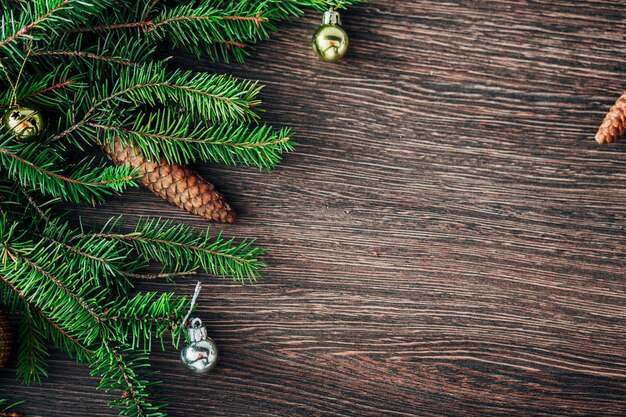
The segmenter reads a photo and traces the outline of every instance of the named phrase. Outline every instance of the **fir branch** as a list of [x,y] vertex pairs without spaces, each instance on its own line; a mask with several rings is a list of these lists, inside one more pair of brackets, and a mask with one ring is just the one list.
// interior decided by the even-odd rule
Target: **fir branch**
[[108,307],[102,320],[113,327],[118,334],[127,335],[126,338],[131,338],[130,347],[134,348],[139,347],[143,342],[143,351],[150,351],[153,335],[157,338],[163,346],[165,333],[170,330],[176,338],[182,331],[182,319],[189,307],[186,297],[177,297],[170,293],[157,294],[153,292],[138,295],[114,306]]
[[43,22],[50,17],[55,13],[62,9],[69,4],[71,0],[64,0],[59,3],[51,7],[47,12],[30,23],[24,26],[13,34],[1,40],[0,41],[0,48],[12,41],[18,38],[26,35],[35,27]]
[[162,411],[163,405],[155,405],[150,402],[147,390],[152,384],[138,375],[136,370],[147,366],[148,358],[146,354],[136,352],[127,346],[110,339],[105,339],[91,364],[92,370],[91,374],[101,376],[99,388],[109,392],[113,390],[121,391],[122,395],[110,403],[112,407],[121,408],[120,414],[132,417],[166,417]]
[[43,56],[57,56],[78,57],[90,60],[96,60],[103,61],[115,64],[127,66],[139,65],[136,63],[128,60],[92,53],[76,50],[58,50],[54,51],[48,50],[36,50],[31,53],[32,57]]
[[102,288],[113,289],[120,295],[127,295],[132,287],[130,279],[134,273],[147,265],[147,261],[139,256],[126,244],[112,243],[107,240],[91,236],[80,236],[82,231],[71,228],[68,223],[56,219],[41,232],[33,232],[34,236],[52,245],[59,253],[63,262],[72,270],[87,278],[91,281]]
[[[99,256],[88,253],[84,250],[60,240],[44,235],[36,234],[36,236],[49,242],[58,247],[64,249],[64,255],[65,261],[69,264],[75,264],[77,268],[85,274],[89,274],[95,282],[102,286],[110,288],[116,288],[121,294],[125,294],[130,290],[131,284],[129,280],[124,278],[133,278],[134,273],[121,270],[116,261],[126,261],[128,256],[122,256],[117,248],[109,244],[104,245],[91,241],[86,245],[82,245],[92,251],[106,252]],[[132,261],[129,261],[127,266],[130,267],[134,266]],[[74,257],[69,254],[78,255]]]
[[[14,294],[27,308],[21,310],[23,315],[28,310],[31,315],[31,319],[33,319],[32,313],[34,313],[43,320],[47,322],[55,331],[55,333],[48,333],[53,339],[58,341],[62,339],[67,343],[56,342],[57,346],[61,346],[68,354],[83,352],[88,355],[91,353],[84,343],[80,341],[66,330],[38,307],[36,303],[32,301],[6,276],[0,274],[0,282]],[[27,376],[26,373],[20,373],[25,383],[33,382],[34,380],[39,381],[39,377],[32,376],[29,371]],[[59,336],[55,338],[55,334]]]
[[202,122],[195,123],[189,115],[174,113],[168,110],[155,110],[149,113],[141,112],[130,117],[127,125],[112,125],[93,122],[87,123],[88,126],[100,131],[100,143],[110,144],[120,139],[123,145],[137,144],[146,158],[157,161],[163,155],[169,163],[186,164],[197,161],[224,163],[231,165],[252,165],[264,169],[272,169],[280,162],[282,153],[292,151],[294,147],[289,129],[274,131],[271,127],[264,125],[253,126],[221,124],[208,125]]
[[[129,100],[134,103],[151,106],[160,105],[185,109],[195,119],[210,119],[218,121],[253,121],[257,116],[253,110],[259,103],[256,97],[260,90],[256,83],[239,81],[232,77],[223,75],[213,75],[188,71],[176,71],[169,73],[160,65],[147,65],[123,68],[114,86],[105,85],[95,93],[103,97],[92,103],[79,120],[72,120],[72,124],[63,131],[49,138],[47,142],[54,142],[73,134],[80,135],[85,133],[85,128],[95,115],[100,114],[110,118],[115,117],[119,111],[116,103]],[[104,110],[109,103],[115,103],[108,112]]]
[[0,17],[0,51],[8,49],[8,52],[19,52],[14,48],[8,47],[18,39],[38,39],[42,36],[55,33],[61,30],[70,28],[74,25],[84,24],[88,22],[93,14],[97,14],[112,6],[112,0],[100,0],[91,2],[87,0],[45,0],[20,3],[20,9],[17,17],[12,9],[2,11]]
[[62,164],[63,158],[51,148],[42,148],[36,143],[28,145],[0,143],[0,166],[4,167],[9,176],[17,181],[24,187],[28,189],[37,188],[41,193],[71,201],[76,203],[87,202],[94,204],[113,192],[119,192],[129,186],[136,186],[132,170],[127,167],[90,167],[88,161],[83,161],[73,169]]
[[111,70],[115,71],[117,66],[133,66],[145,63],[154,51],[155,47],[147,43],[142,39],[132,36],[127,33],[111,33],[100,37],[94,42],[87,37],[80,35],[64,34],[44,44],[40,44],[30,50],[31,59],[52,69],[68,65],[76,72],[88,74],[90,79],[111,79]]
[[30,384],[34,382],[41,383],[41,376],[47,376],[45,365],[45,360],[48,354],[45,344],[46,337],[40,330],[36,324],[31,312],[31,308],[25,308],[21,317],[18,335],[17,363],[16,368],[18,377],[26,384]]
[[142,19],[143,21],[147,20],[148,17],[151,11],[156,7],[160,0],[152,0],[152,1],[145,11]]
[[44,221],[47,226],[50,222],[50,219],[46,213],[30,194],[27,191],[20,187],[20,190],[22,194],[27,199],[28,203],[35,211]]
[[125,277],[141,280],[149,280],[164,279],[171,280],[172,278],[185,276],[196,275],[198,270],[194,269],[191,269],[193,270],[174,272],[166,272],[150,274],[151,273],[134,273],[130,272],[122,271],[122,273]]
[[77,293],[71,288],[60,280],[57,276],[53,275],[52,273],[30,259],[24,256],[18,256],[17,259],[24,262],[33,270],[38,272],[65,293],[93,318],[96,323],[100,323],[103,319],[98,312]]
[[4,109],[13,105],[13,94],[18,104],[22,102],[33,103],[42,105],[57,104],[55,99],[59,98],[64,101],[68,96],[59,96],[60,92],[64,92],[68,94],[73,94],[85,86],[86,84],[79,82],[70,76],[68,68],[57,68],[48,73],[35,79],[30,79],[24,80],[17,85],[15,89],[8,89],[4,91],[0,91],[0,108]]
[[24,100],[26,101],[35,97],[41,95],[48,93],[52,91],[68,87],[76,83],[76,80],[65,80],[39,90],[19,98],[19,100]]
[[[98,306],[103,303],[105,295],[102,289],[84,284],[81,276],[70,271],[68,266],[57,262],[58,256],[57,251],[51,250],[41,242],[34,243],[27,238],[28,232],[15,233],[16,224],[9,226],[9,232],[2,236],[3,240],[2,244],[6,247],[10,247],[17,257],[16,262],[0,264],[0,279],[25,302],[31,303],[60,328],[83,344],[88,345],[106,329],[99,325],[100,315],[93,306]],[[5,218],[0,224],[0,231],[6,231],[8,226]]]
[[134,232],[124,234],[106,230],[92,234],[100,238],[130,242],[143,257],[161,262],[166,270],[173,272],[201,267],[205,272],[222,276],[230,276],[243,283],[246,281],[253,282],[262,277],[260,269],[267,265],[257,258],[266,251],[261,248],[253,246],[254,241],[245,240],[236,245],[234,239],[225,240],[220,233],[215,237],[211,239],[208,228],[204,233],[197,233],[187,226],[181,224],[176,225],[169,221],[161,221],[157,219],[147,219],[139,222]]

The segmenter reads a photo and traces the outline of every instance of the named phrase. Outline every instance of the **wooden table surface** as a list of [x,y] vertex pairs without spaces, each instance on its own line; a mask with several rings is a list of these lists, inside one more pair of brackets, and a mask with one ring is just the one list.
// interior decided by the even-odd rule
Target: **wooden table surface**
[[[154,354],[153,363],[163,381],[157,395],[168,395],[171,416],[626,416],[626,141],[611,147],[598,147],[592,138],[605,113],[626,86],[626,4],[615,1],[511,0],[392,1],[377,0],[351,9],[343,18],[353,44],[346,60],[333,66],[315,60],[308,41],[320,18],[315,13],[280,28],[273,39],[260,45],[244,66],[216,66],[176,52],[175,62],[183,67],[230,72],[264,83],[265,121],[296,128],[299,148],[272,174],[246,168],[199,166],[199,170],[222,190],[240,213],[237,225],[213,227],[239,237],[256,236],[269,251],[265,282],[243,287],[223,279],[207,277],[199,312],[222,351],[221,363],[207,379],[186,375],[173,348]],[[41,386],[25,388],[16,383],[13,368],[0,373],[0,397],[26,398],[28,416],[112,416],[106,393],[94,391],[98,381],[58,351],[50,357],[49,376]],[[167,205],[144,190],[132,190],[101,208],[80,210],[88,220],[100,223],[112,215],[162,215],[205,228],[206,223]],[[192,293],[194,278],[142,285],[138,288]]]

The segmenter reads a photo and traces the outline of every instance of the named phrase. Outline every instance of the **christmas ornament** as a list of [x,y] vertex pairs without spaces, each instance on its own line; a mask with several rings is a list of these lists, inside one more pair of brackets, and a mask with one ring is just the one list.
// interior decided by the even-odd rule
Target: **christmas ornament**
[[[181,359],[184,365],[191,370],[196,373],[202,374],[207,373],[215,367],[218,359],[218,353],[216,344],[207,334],[206,327],[202,326],[202,321],[198,318],[193,318],[190,327],[188,330],[188,337],[190,344],[181,350]],[[189,310],[182,323],[185,325],[194,308],[196,302],[201,290],[201,282],[197,282],[194,293],[191,301]]]
[[341,25],[341,21],[340,14],[336,11],[332,9],[324,13],[322,23],[313,35],[312,42],[313,49],[318,56],[323,60],[327,62],[333,62],[342,58],[347,52],[349,42],[348,35]]
[[214,368],[218,360],[218,354],[217,347],[214,341],[208,337],[206,327],[202,326],[202,321],[198,318],[194,318],[191,322],[191,326],[188,330],[188,336],[191,343],[181,350],[181,360],[186,367],[196,373],[202,374],[207,373]]
[[45,127],[45,120],[41,110],[33,106],[25,105],[20,105],[12,107],[4,113],[2,121],[4,128],[8,130],[14,135],[16,140],[22,142],[29,142],[38,138]]
[[113,162],[117,165],[127,164],[136,169],[142,177],[138,181],[152,192],[174,205],[207,219],[227,223],[233,223],[236,216],[235,212],[213,185],[207,182],[190,169],[176,164],[168,164],[164,157],[157,163],[144,158],[138,146],[124,146],[119,139],[113,143],[103,148]]
[[0,310],[0,369],[5,366],[10,355],[12,346],[13,338],[11,327],[8,318],[6,314],[3,310]]
[[600,127],[595,138],[599,144],[605,144],[614,142],[623,137],[626,132],[626,91],[616,102],[611,108]]

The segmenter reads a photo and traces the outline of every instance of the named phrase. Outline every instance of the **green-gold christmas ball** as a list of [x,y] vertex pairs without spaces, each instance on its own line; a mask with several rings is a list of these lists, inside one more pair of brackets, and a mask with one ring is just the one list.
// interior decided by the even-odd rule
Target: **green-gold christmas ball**
[[24,142],[28,142],[33,141],[39,138],[45,127],[45,119],[41,110],[34,106],[28,105],[20,105],[12,107],[4,113],[2,120],[4,128],[11,132],[17,141]]
[[348,36],[346,32],[341,25],[335,24],[322,24],[316,31],[313,36],[312,41],[313,51],[323,60],[327,62],[333,62],[342,58],[347,52],[349,43]]
[[341,25],[341,18],[338,12],[331,10],[324,14],[321,26],[314,32],[312,42],[314,51],[321,59],[327,62],[333,62],[343,58],[348,50],[348,35]]

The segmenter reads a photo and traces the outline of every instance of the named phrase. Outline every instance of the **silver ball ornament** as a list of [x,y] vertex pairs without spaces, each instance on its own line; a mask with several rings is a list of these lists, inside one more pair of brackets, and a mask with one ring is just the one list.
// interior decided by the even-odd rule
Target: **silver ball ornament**
[[3,115],[2,120],[4,128],[13,134],[16,140],[20,142],[28,142],[33,141],[39,138],[45,127],[45,119],[41,110],[33,106],[27,105],[19,105],[9,108]]
[[207,373],[213,369],[217,363],[218,359],[218,351],[215,342],[207,336],[206,327],[202,326],[202,321],[198,318],[194,318],[191,322],[191,326],[188,330],[190,344],[183,348],[181,352],[181,360],[186,367],[195,373],[202,374]]
[[340,14],[333,9],[324,13],[322,23],[313,35],[312,42],[313,49],[319,58],[327,62],[333,62],[339,60],[347,53],[349,42],[348,36],[341,24]]

